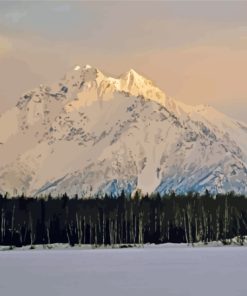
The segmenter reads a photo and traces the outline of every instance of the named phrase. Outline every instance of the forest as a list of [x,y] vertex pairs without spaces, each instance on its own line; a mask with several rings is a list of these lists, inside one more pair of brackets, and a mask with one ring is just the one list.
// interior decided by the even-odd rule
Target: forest
[[102,198],[79,198],[75,196],[71,198],[65,194],[59,197],[48,196],[40,198],[36,198],[21,196],[12,198],[7,195],[0,195],[0,245],[20,247],[27,245],[33,247],[37,244],[50,245],[54,243],[65,243],[72,246],[76,245],[89,244],[97,246],[104,245],[127,245],[151,243],[157,244],[171,242],[192,244],[196,242],[202,242],[206,244],[211,241],[220,241],[228,245],[233,237],[238,237],[241,245],[247,232],[247,198],[242,195],[237,195],[233,193],[212,195],[207,191],[202,195],[193,192],[186,195],[177,195],[173,193],[162,196],[158,194],[142,196],[137,192],[131,197],[122,192],[120,196],[116,197],[106,195]]

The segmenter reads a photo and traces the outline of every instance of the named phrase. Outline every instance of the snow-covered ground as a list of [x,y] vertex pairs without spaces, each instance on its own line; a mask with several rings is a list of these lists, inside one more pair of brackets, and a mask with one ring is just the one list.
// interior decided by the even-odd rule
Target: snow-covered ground
[[7,296],[23,295],[48,296],[81,295],[94,296],[139,296],[151,295],[174,296],[239,296],[247,295],[246,275],[247,271],[247,249],[243,247],[207,247],[195,248],[183,246],[176,247],[167,245],[164,247],[153,247],[122,249],[109,249],[81,250],[73,249],[33,250],[17,250],[0,252],[0,295]]

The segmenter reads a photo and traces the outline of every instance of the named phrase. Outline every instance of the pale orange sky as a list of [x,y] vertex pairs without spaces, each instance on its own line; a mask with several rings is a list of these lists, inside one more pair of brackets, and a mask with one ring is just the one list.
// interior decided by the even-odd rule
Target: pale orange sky
[[247,2],[202,2],[175,1],[165,2],[75,2],[69,1],[65,2],[57,1],[43,2],[39,1],[31,2],[7,2],[0,2],[0,113],[15,104],[17,100],[22,93],[43,83],[50,83],[62,77],[67,70],[76,64],[90,64],[109,74],[117,76],[131,68],[151,79],[170,96],[189,104],[209,104],[226,113],[238,119],[246,121],[247,99]]

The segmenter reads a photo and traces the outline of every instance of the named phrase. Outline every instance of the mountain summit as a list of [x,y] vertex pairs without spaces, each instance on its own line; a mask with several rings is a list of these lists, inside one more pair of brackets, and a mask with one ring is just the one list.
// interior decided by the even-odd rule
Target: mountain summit
[[36,196],[50,193],[56,195],[66,192],[71,195],[118,194],[123,190],[130,193],[138,189],[144,193],[157,192],[164,193],[172,190],[184,193],[191,191],[203,192],[207,189],[213,193],[233,191],[240,193],[247,193],[247,125],[231,118],[208,106],[188,106],[169,97],[152,82],[132,69],[116,78],[107,76],[98,69],[88,65],[84,66],[76,65],[58,82],[49,86],[42,85],[24,94],[18,101],[17,106],[2,114],[0,119],[0,191],[15,195],[23,193]]

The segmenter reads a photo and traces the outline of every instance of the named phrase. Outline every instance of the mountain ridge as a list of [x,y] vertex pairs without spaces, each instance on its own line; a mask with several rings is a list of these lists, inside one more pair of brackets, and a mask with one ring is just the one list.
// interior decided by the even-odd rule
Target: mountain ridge
[[76,65],[58,82],[50,86],[41,85],[37,88],[24,94],[14,108],[4,113],[0,118],[0,151],[1,155],[0,192],[8,191],[12,194],[24,193],[28,195],[59,194],[66,192],[71,195],[89,195],[109,193],[118,194],[123,190],[130,192],[140,189],[145,193],[157,191],[163,193],[173,190],[179,192],[197,191],[202,192],[207,189],[214,193],[234,190],[238,193],[247,193],[247,125],[231,118],[206,105],[190,106],[170,98],[151,81],[142,76],[132,69],[116,78],[107,76],[98,69],[89,65],[83,66]]

